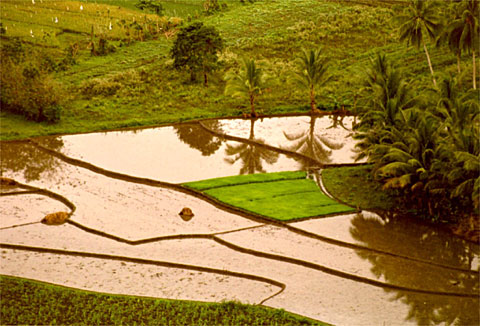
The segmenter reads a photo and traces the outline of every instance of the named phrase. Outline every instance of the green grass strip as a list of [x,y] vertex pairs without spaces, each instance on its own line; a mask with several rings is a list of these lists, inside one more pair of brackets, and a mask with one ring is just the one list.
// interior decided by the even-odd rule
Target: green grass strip
[[288,172],[246,175],[212,179],[185,184],[190,187],[198,190],[224,203],[270,218],[283,221],[327,215],[337,213],[355,212],[354,208],[341,204],[325,195],[314,181],[306,178],[306,172]]
[[1,292],[1,311],[0,320],[2,325],[117,325],[123,324],[128,325],[327,325],[320,322],[286,312],[261,306],[247,305],[234,302],[210,303],[128,296],[106,294],[73,289],[41,282],[6,276],[0,276]]
[[305,171],[294,171],[292,172],[262,173],[258,174],[242,175],[227,177],[209,179],[193,182],[185,183],[184,185],[191,188],[198,190],[204,190],[214,188],[236,185],[254,183],[266,182],[282,180],[303,179],[307,176]]
[[371,174],[371,166],[365,166],[330,168],[322,171],[322,180],[328,192],[334,197],[355,207],[366,210],[391,210],[397,207],[402,206],[401,199],[393,190],[386,190],[382,189],[382,183],[374,180]]

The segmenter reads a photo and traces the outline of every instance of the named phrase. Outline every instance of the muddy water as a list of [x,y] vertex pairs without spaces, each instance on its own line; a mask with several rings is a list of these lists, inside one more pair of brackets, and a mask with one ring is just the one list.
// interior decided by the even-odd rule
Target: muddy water
[[[347,215],[290,223],[296,228],[337,241],[333,243],[276,226],[264,225],[224,211],[201,200],[174,190],[115,179],[63,161],[27,143],[0,143],[1,175],[27,184],[49,190],[65,197],[77,207],[71,219],[97,233],[68,224],[53,228],[36,223],[12,228],[11,226],[39,221],[45,214],[68,209],[58,200],[39,194],[26,193],[14,195],[7,193],[23,191],[17,187],[2,187],[0,194],[0,242],[11,244],[167,261],[245,273],[273,279],[286,285],[285,291],[265,302],[269,306],[280,308],[336,324],[356,325],[457,323],[478,324],[478,291],[479,246],[459,240],[430,226],[414,221],[369,215]],[[105,169],[161,181],[180,182],[247,173],[308,169],[308,164],[260,147],[215,137],[197,124],[183,124],[175,126],[120,132],[97,133],[44,138],[39,141],[46,147]],[[261,283],[175,269],[168,270],[83,257],[59,259],[57,255],[7,249],[3,251],[1,272],[99,291],[213,301],[232,298],[257,303],[279,289]],[[350,163],[352,159],[351,118],[340,120],[303,116],[252,120],[221,120],[207,123],[207,127],[216,132],[237,136],[302,153],[321,162]],[[192,208],[196,215],[187,222],[177,214],[185,206]],[[422,293],[417,290],[470,295],[466,297]],[[143,292],[153,282],[159,294]],[[188,236],[181,240],[157,239],[179,235]],[[231,248],[236,246],[255,251],[255,255]],[[298,260],[333,270],[328,273]],[[376,281],[376,286],[359,281],[365,279]],[[18,267],[18,260],[25,261],[25,269]],[[130,241],[155,240],[133,245]],[[411,290],[403,291],[390,287],[391,285]],[[38,275],[30,270],[30,266],[37,268]],[[295,264],[282,259],[297,259]],[[75,272],[82,277],[72,279]]]
[[359,214],[353,214],[339,215],[334,218],[310,220],[292,223],[291,225],[301,229],[344,242],[375,249],[405,257],[409,257],[426,262],[430,262],[450,267],[478,272],[480,267],[480,247],[476,244],[453,236],[448,232],[414,220],[406,218],[381,217],[373,213],[363,212]]
[[[57,149],[62,153],[70,157],[80,159],[105,169],[138,177],[142,177],[174,183],[178,183],[232,175],[297,170],[301,168],[300,164],[294,160],[276,152],[252,145],[223,140],[212,135],[196,124],[173,126],[140,130],[63,136],[58,139],[64,145]],[[47,137],[45,145],[50,148],[51,141]],[[215,129],[216,125],[211,126]]]

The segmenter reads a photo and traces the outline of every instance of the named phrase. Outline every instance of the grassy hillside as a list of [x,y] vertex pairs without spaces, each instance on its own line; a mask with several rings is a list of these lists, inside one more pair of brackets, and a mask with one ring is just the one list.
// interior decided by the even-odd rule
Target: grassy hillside
[[[115,0],[115,6],[107,6],[100,1],[92,2],[45,0],[35,2],[6,0],[0,2],[3,26],[9,27],[2,39],[2,46],[11,41],[13,36],[21,36],[25,46],[35,44],[36,51],[44,51],[57,58],[65,54],[66,49],[77,41],[80,45],[76,64],[67,70],[58,72],[53,77],[62,84],[68,95],[60,122],[53,124],[38,124],[2,111],[0,139],[11,139],[46,134],[101,130],[128,126],[149,125],[208,117],[238,115],[247,108],[247,102],[225,96],[223,74],[230,69],[238,69],[240,58],[245,57],[256,58],[270,78],[270,87],[259,99],[258,107],[261,114],[298,111],[304,111],[308,103],[306,95],[292,80],[292,73],[295,69],[295,60],[302,48],[322,47],[324,54],[330,58],[330,72],[334,75],[333,82],[319,94],[318,101],[323,108],[330,108],[342,104],[352,104],[363,70],[376,51],[385,52],[426,85],[430,83],[427,64],[423,53],[399,43],[392,18],[391,5],[402,1],[349,1],[289,0],[261,1],[244,5],[232,0],[225,11],[208,16],[202,15],[197,18],[216,27],[226,42],[227,47],[222,55],[223,68],[212,77],[209,87],[190,83],[187,74],[173,70],[169,52],[173,39],[173,33],[162,33],[148,37],[143,41],[126,41],[125,31],[119,24],[123,21],[149,21],[153,27],[159,19],[166,24],[173,19],[166,17],[160,18],[139,12],[128,1]],[[116,47],[116,52],[105,56],[90,56],[89,42],[92,24],[97,38],[102,34]],[[436,70],[455,70],[455,59],[446,49],[430,47],[433,65]],[[168,1],[164,7],[173,6],[190,10],[193,3],[186,1]],[[54,31],[56,36],[38,37],[43,31]]]

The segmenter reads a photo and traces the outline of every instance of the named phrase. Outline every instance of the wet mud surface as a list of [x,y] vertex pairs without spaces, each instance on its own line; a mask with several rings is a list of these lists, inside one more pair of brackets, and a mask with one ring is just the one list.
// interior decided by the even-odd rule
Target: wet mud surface
[[[367,212],[314,219],[289,224],[256,219],[182,190],[176,183],[233,175],[306,169],[315,164],[352,163],[351,116],[342,119],[301,117],[206,121],[201,125],[195,123],[133,131],[98,133],[36,139],[32,142],[1,142],[1,174],[25,186],[2,186],[0,193],[0,224],[1,256],[0,273],[24,277],[88,290],[166,298],[208,301],[236,300],[279,308],[334,324],[363,325],[378,325],[454,323],[479,324],[479,247],[417,222],[378,216]],[[38,222],[47,214],[59,211],[73,212],[68,222],[58,226],[47,226]],[[178,214],[185,207],[190,208],[195,215],[187,220]],[[299,155],[287,155],[289,151]]]

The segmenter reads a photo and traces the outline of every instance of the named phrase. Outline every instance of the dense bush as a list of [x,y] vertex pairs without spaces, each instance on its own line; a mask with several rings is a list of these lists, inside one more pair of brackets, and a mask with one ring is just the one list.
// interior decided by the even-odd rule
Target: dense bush
[[128,70],[123,72],[117,73],[105,78],[97,78],[86,81],[80,85],[80,89],[82,94],[88,96],[111,96],[116,94],[121,91],[122,92],[128,92],[130,88],[137,86],[140,79],[140,75],[137,71],[133,70]]
[[6,55],[2,55],[0,73],[1,89],[0,100],[2,109],[7,110],[22,115],[28,119],[33,120],[38,122],[43,121],[54,122],[59,120],[62,108],[62,103],[64,98],[62,89],[58,83],[56,83],[48,73],[52,69],[51,61],[45,60],[43,56],[38,56],[31,61],[26,61],[21,58]]

